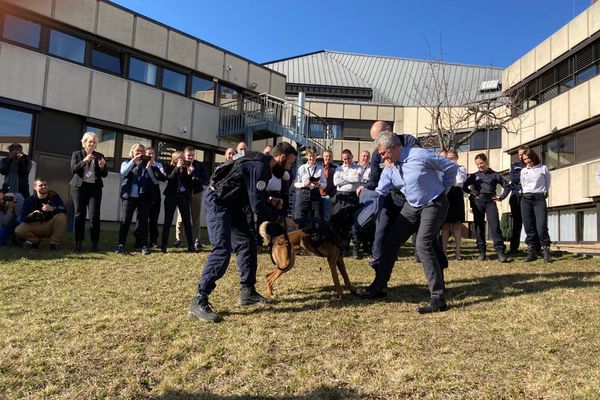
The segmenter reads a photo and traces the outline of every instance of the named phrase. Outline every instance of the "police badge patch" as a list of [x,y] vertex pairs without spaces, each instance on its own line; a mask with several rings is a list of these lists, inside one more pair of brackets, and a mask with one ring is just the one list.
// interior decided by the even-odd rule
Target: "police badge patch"
[[256,189],[259,191],[264,191],[267,185],[265,181],[258,181],[256,185]]

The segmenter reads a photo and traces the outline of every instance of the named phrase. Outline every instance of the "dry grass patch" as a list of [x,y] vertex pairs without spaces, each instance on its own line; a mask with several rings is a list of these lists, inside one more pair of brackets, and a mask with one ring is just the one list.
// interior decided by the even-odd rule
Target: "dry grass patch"
[[[452,262],[447,274],[451,310],[442,314],[419,316],[414,309],[429,296],[421,270],[408,256],[401,257],[394,271],[387,300],[367,303],[350,295],[336,300],[326,261],[310,256],[299,256],[296,267],[276,282],[277,303],[243,309],[236,305],[240,281],[234,261],[211,298],[214,308],[226,318],[222,324],[207,324],[188,317],[187,312],[206,252],[195,255],[177,251],[147,256],[131,255],[29,252],[19,249],[3,249],[0,271],[0,398],[40,398],[269,399],[469,399],[474,398],[595,399],[600,391],[600,295],[599,259],[582,259],[566,254],[552,264],[514,262],[506,264],[473,261]],[[365,261],[347,261],[350,278],[359,286],[369,284],[373,274]],[[263,289],[262,277],[272,268],[268,255],[259,256],[259,292]]]

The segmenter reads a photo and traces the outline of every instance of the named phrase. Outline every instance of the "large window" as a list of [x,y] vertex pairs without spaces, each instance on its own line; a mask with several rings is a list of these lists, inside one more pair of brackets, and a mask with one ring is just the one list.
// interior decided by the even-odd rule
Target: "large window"
[[236,100],[240,100],[241,98],[241,93],[240,93],[236,90],[230,87],[222,85],[219,85],[219,104],[223,104],[231,102]]
[[[471,136],[471,138],[461,145],[458,150],[461,151],[494,149],[502,147],[501,140],[501,128],[494,128],[490,129],[485,129],[477,131]],[[464,134],[458,134],[456,140],[456,141],[461,140]]]
[[50,30],[50,34],[49,53],[56,56],[80,63],[84,63],[86,42],[83,40],[56,30]]
[[551,140],[542,146],[543,155],[542,160],[545,165],[551,170],[571,165],[575,162],[574,134],[570,134]]
[[33,116],[31,113],[19,111],[12,109],[0,107],[0,154],[4,153],[8,153],[8,147],[13,143],[18,143],[22,145],[25,153],[29,155],[29,147],[33,122]]
[[119,75],[123,74],[122,73],[122,57],[120,53],[106,48],[99,45],[94,45],[94,48],[92,50],[92,58],[91,62],[93,67],[109,72]]
[[156,65],[139,59],[134,57],[130,57],[129,74],[129,78],[135,80],[152,85],[156,85],[157,71],[157,67]]
[[107,168],[112,171],[115,167],[115,149],[117,137],[117,132],[109,129],[104,129],[91,126],[86,126],[86,132],[95,132],[97,139],[97,145],[96,150],[104,155],[107,164]]
[[20,43],[30,47],[36,48],[40,48],[41,29],[41,25],[18,17],[7,14],[4,20],[3,38]]
[[177,92],[181,94],[185,94],[186,90],[187,79],[186,75],[163,67],[162,87],[169,90]]
[[214,104],[215,98],[215,83],[211,80],[199,77],[200,76],[192,76],[192,85],[191,96],[196,99],[202,101],[212,104]]

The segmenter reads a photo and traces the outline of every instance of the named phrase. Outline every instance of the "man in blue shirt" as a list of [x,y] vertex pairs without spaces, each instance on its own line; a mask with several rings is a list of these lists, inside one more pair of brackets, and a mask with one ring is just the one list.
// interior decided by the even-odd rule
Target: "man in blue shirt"
[[392,221],[386,244],[382,249],[380,260],[373,283],[364,291],[363,298],[372,299],[385,296],[384,289],[389,281],[399,248],[410,236],[413,232],[417,233],[416,250],[421,260],[430,291],[431,298],[428,304],[417,309],[418,313],[428,313],[446,310],[444,277],[442,268],[433,248],[448,209],[446,193],[454,184],[458,168],[457,164],[424,149],[403,147],[398,136],[388,131],[379,133],[375,141],[378,152],[383,159],[386,167],[382,173],[376,191],[385,197],[393,189],[398,189],[404,194],[406,201],[397,217]]

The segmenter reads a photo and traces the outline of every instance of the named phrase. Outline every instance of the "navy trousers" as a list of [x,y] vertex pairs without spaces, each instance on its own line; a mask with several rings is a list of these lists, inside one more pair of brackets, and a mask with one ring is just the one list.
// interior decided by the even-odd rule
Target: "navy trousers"
[[521,200],[521,209],[526,235],[526,244],[530,247],[534,247],[540,242],[542,247],[549,247],[551,243],[548,230],[548,218],[546,200],[544,195],[540,193],[524,194]]
[[492,237],[493,243],[496,251],[504,251],[504,244],[500,228],[499,215],[497,205],[490,197],[481,196],[475,198],[472,203],[472,208],[474,219],[477,246],[480,253],[486,251],[485,218],[487,214],[487,220]]
[[208,295],[215,289],[216,283],[225,273],[229,264],[232,251],[236,251],[237,261],[240,271],[240,282],[242,287],[253,287],[256,282],[257,260],[257,249],[253,233],[249,225],[243,208],[236,209],[227,207],[218,200],[214,191],[209,189],[204,192],[203,201],[209,239],[213,247],[204,266],[198,286],[198,291]]

